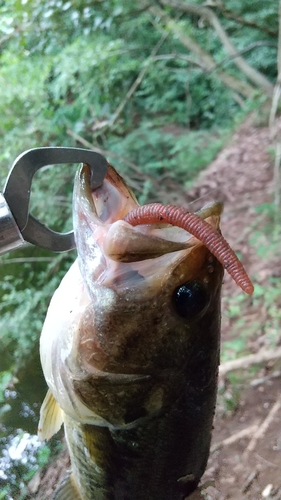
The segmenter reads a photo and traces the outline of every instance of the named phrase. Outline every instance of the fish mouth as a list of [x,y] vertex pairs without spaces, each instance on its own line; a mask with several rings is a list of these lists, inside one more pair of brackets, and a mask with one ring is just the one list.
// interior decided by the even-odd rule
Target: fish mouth
[[[110,164],[108,167],[108,171],[102,186],[92,191],[90,184],[91,172],[88,166],[84,165],[78,173],[75,185],[74,203],[76,206],[74,222],[74,228],[77,242],[85,240],[82,233],[87,234],[87,243],[89,248],[90,236],[99,245],[103,256],[117,262],[132,263],[157,258],[167,254],[187,249],[201,243],[184,229],[167,224],[145,224],[134,227],[123,220],[126,215],[139,206],[134,195],[121,177]],[[221,202],[215,202],[204,207],[195,213],[201,218],[217,229],[218,229],[223,206]],[[87,231],[84,230],[87,224]]]

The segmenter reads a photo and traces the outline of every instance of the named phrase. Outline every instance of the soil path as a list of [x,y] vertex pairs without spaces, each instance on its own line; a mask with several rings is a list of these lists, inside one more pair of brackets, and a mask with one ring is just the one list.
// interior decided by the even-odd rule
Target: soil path
[[[239,500],[248,499],[255,500],[267,498],[273,500],[281,500],[281,379],[280,374],[281,360],[264,364],[255,375],[255,379],[266,377],[263,382],[250,385],[247,378],[246,385],[240,389],[240,397],[232,413],[222,411],[219,403],[213,434],[213,446],[207,469],[202,482],[212,479],[213,483],[204,493],[206,500]],[[242,260],[250,276],[254,276],[257,284],[265,285],[270,276],[281,277],[281,259],[270,260],[261,259],[252,251],[249,241],[255,228],[266,224],[266,216],[257,214],[256,206],[272,201],[273,186],[273,161],[269,151],[272,145],[267,127],[255,127],[248,119],[233,136],[227,147],[221,152],[213,163],[200,176],[184,202],[191,203],[192,210],[196,210],[209,201],[222,200],[225,207],[222,222],[222,232],[234,250],[242,255]],[[57,461],[35,478],[30,485],[31,498],[39,500],[49,499],[60,477],[63,477],[69,464],[67,454],[62,454]],[[253,310],[250,298],[248,308],[242,311],[249,322],[256,320],[262,325],[264,319],[262,312]],[[225,298],[239,292],[230,278],[226,275],[223,293]],[[226,341],[232,334],[231,321],[224,317],[222,339]],[[265,421],[264,432],[256,441],[251,441]],[[258,351],[262,344],[258,341],[252,345],[252,352]],[[220,383],[228,390],[228,378]],[[232,444],[225,440],[232,436],[234,441]],[[244,431],[244,438],[239,438],[239,431]],[[179,203],[183,203],[182,194],[178,198]],[[176,202],[174,193],[172,203]],[[278,125],[281,131],[281,120]],[[249,444],[252,449],[247,451]]]
[[[281,361],[265,363],[255,375],[256,385],[250,385],[248,378],[244,387],[240,389],[240,399],[235,411],[223,417],[218,406],[213,433],[213,451],[218,444],[231,437],[239,437],[239,431],[249,432],[244,438],[235,440],[233,444],[225,444],[211,453],[206,473],[202,480],[214,479],[214,486],[208,489],[208,500],[281,499],[281,380],[280,373]],[[239,128],[232,138],[231,143],[222,151],[208,169],[201,174],[195,186],[189,194],[196,200],[196,208],[204,201],[220,200],[224,201],[224,214],[222,220],[222,232],[234,250],[242,255],[242,260],[250,276],[261,286],[265,286],[270,276],[281,277],[281,259],[277,258],[269,260],[260,258],[251,248],[250,240],[255,229],[265,227],[267,222],[266,215],[257,213],[257,206],[271,202],[274,189],[273,172],[272,141],[267,127],[257,128],[248,121]],[[258,351],[263,346],[261,337],[266,338],[264,328],[265,318],[262,310],[254,310],[250,299],[246,308],[242,312],[245,322],[260,324],[256,334],[256,340],[252,341],[251,352]],[[232,323],[223,315],[222,342],[233,337]],[[226,275],[222,296],[227,297],[238,291],[230,277]],[[250,441],[255,437],[262,424],[267,418],[269,423],[258,440]],[[228,390],[228,379],[223,381],[224,391]],[[258,383],[259,379],[264,379],[264,383]],[[277,125],[280,133],[280,120]],[[271,378],[273,372],[276,378]],[[270,413],[273,409],[272,419]]]

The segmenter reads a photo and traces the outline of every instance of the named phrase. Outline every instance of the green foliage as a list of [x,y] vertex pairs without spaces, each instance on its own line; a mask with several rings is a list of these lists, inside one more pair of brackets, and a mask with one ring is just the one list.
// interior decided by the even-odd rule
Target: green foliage
[[[224,310],[224,315],[228,317],[229,327],[231,331],[231,340],[222,342],[221,353],[221,362],[241,357],[252,353],[252,349],[262,349],[273,349],[280,343],[281,319],[281,306],[280,279],[271,276],[259,282],[260,278],[253,278],[255,288],[254,295],[250,298],[243,294],[239,294],[225,299]],[[279,263],[280,245],[280,219],[276,225],[276,204],[272,202],[256,206],[257,220],[252,230],[250,241],[255,253],[266,262],[273,259]],[[239,402],[241,391],[245,384],[245,377],[253,378],[258,370],[258,366],[254,365],[246,371],[236,371],[227,375],[227,385],[219,390],[218,405],[218,411],[224,414],[232,414]]]
[[51,454],[51,451],[49,447],[50,446],[44,445],[43,446],[39,448],[38,453],[37,459],[38,461],[38,467],[41,468],[42,468],[47,465],[48,462]]
[[[177,123],[191,128],[213,127],[214,123],[225,126],[235,115],[239,107],[234,95],[218,80],[216,71],[207,75],[196,65],[182,59],[182,55],[189,55],[176,36],[170,35],[160,45],[157,55],[173,56],[169,59],[151,60],[151,51],[164,35],[161,21],[157,25],[150,10],[136,4],[124,4],[117,1],[97,2],[93,4],[87,0],[73,2],[48,0],[44,2],[33,0],[22,4],[16,0],[9,0],[0,9],[4,49],[1,55],[0,83],[3,90],[1,105],[1,129],[6,141],[3,159],[14,159],[15,142],[24,148],[45,143],[63,144],[70,142],[66,135],[67,126],[91,141],[97,141],[106,148],[112,136],[131,133],[132,128],[144,127],[143,117],[152,121],[154,128],[170,123]],[[232,0],[225,11],[218,9],[217,14],[239,50],[252,46],[245,56],[253,66],[274,78],[276,74],[276,58],[275,37],[277,33],[276,6],[273,1],[270,5],[259,4],[254,10],[251,3],[236,2]],[[208,47],[214,60],[232,75],[237,76],[237,69],[211,26],[207,24],[198,25],[190,15],[182,14],[179,25],[204,48]],[[99,122],[112,119],[119,104],[142,69],[148,67],[147,71],[114,127],[104,135],[94,131]],[[250,23],[255,21],[259,29],[237,21],[244,18]]]
[[[1,271],[3,277],[0,284],[0,295],[1,299],[0,310],[0,336],[2,349],[5,349],[6,357],[1,366],[4,371],[11,363],[19,369],[36,342],[45,316],[49,300],[59,282],[66,270],[63,261],[61,257],[53,257],[51,263],[47,262],[47,267],[44,261],[37,264],[35,257],[34,262],[24,264],[18,263],[2,266]],[[14,253],[14,259],[24,259],[24,251]],[[40,255],[40,251],[37,251],[37,255]],[[31,258],[26,256],[26,259]]]
[[7,486],[5,487],[0,492],[0,498],[1,500],[5,500],[7,497],[9,491],[9,487]]
[[226,386],[220,387],[218,391],[217,410],[218,413],[224,416],[232,416],[239,404],[240,400],[241,390],[243,386],[241,376],[237,376],[236,374],[229,374],[228,379],[228,383]]
[[[222,350],[222,359],[223,361],[241,356],[249,352],[249,344],[253,339],[260,338],[265,338],[266,347],[273,348],[280,342],[281,320],[281,306],[280,283],[279,278],[273,276],[260,283],[254,279],[255,286],[255,290],[251,299],[243,294],[239,294],[233,297],[226,298],[226,306],[227,314],[233,324],[233,339],[223,343]],[[276,205],[272,202],[257,206],[255,209],[259,217],[250,239],[251,245],[255,250],[255,254],[265,260],[276,259],[280,251],[280,224],[275,224]],[[250,321],[244,316],[245,307],[251,300],[252,315]],[[263,321],[260,320],[260,314],[261,310],[263,315]]]
[[[0,372],[0,404],[3,404],[5,401],[5,391],[9,384],[11,383],[12,379],[11,367],[9,366],[10,369],[8,370],[4,370]],[[1,410],[0,412],[0,417],[1,415]]]
[[281,312],[280,279],[272,277],[266,285],[264,286],[257,284],[255,287],[255,296],[253,299],[253,307],[266,311],[266,314],[262,328],[262,332],[266,331],[266,341],[268,347],[275,348],[280,340],[281,322]]
[[[109,142],[109,146],[112,151],[122,155],[125,148],[127,156],[134,164],[139,166],[142,172],[161,178],[162,175],[167,175],[179,182],[180,180],[186,188],[203,167],[212,161],[217,153],[225,142],[229,134],[229,131],[220,130],[215,132],[209,131],[188,131],[183,128],[173,126],[161,129],[155,129],[152,122],[145,122],[139,127],[127,135],[121,142],[116,138]],[[129,176],[129,170],[121,162],[115,161],[114,163],[124,174]],[[147,193],[143,203],[152,195]]]
[[[226,361],[230,359],[234,359],[250,353],[249,346],[254,339],[259,338],[263,338],[266,331],[266,347],[273,348],[278,344],[280,338],[281,322],[281,317],[280,306],[281,304],[279,279],[272,277],[264,284],[255,283],[255,292],[250,300],[247,296],[240,294],[236,296],[226,299],[226,307],[225,309],[227,316],[231,319],[233,339],[222,344],[222,361]],[[251,299],[253,315],[250,319],[244,317],[245,308]],[[263,322],[260,321],[260,311],[263,311]]]

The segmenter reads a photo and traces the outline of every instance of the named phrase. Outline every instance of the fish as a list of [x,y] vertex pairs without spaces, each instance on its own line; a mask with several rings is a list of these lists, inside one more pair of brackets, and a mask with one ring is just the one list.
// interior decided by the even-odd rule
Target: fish
[[[130,188],[110,164],[103,185],[92,191],[90,185],[90,169],[84,164],[76,176],[73,201],[73,223],[78,257],[65,276],[51,300],[40,338],[40,353],[42,368],[49,390],[41,408],[38,434],[42,440],[51,438],[63,424],[72,468],[55,492],[54,500],[183,500],[196,489],[205,470],[209,454],[216,399],[220,346],[221,294],[225,267],[248,294],[254,289],[233,252],[226,257],[223,252],[231,252],[219,230],[222,203],[214,203],[191,215],[187,210],[159,204],[140,206]],[[205,232],[201,242],[198,227],[203,225]]]

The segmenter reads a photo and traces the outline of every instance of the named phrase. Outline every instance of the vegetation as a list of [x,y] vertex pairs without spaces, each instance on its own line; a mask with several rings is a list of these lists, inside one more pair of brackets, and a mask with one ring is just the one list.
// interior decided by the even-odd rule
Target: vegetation
[[[244,0],[226,0],[222,2],[171,0],[124,2],[120,0],[43,0],[6,0],[0,7],[0,84],[1,88],[0,111],[1,115],[0,130],[2,139],[0,179],[3,184],[14,159],[24,150],[40,146],[70,146],[89,147],[104,153],[128,180],[140,201],[168,201],[170,191],[176,187],[183,195],[201,169],[213,159],[237,122],[250,110],[259,106],[272,95],[277,74],[278,3]],[[30,246],[1,257],[0,278],[0,343],[2,352],[0,374],[0,417],[7,411],[6,396],[31,352],[38,348],[38,338],[50,297],[75,256],[75,252],[57,255]],[[31,212],[56,230],[63,231],[71,228],[71,195],[75,166],[46,169],[35,177],[31,199]],[[14,493],[13,486],[6,486],[7,499]],[[230,314],[238,306],[230,303]]]
[[[280,344],[281,310],[280,279],[276,276],[269,276],[264,284],[255,283],[255,294],[250,298],[243,294],[228,297],[224,299],[225,322],[228,322],[232,337],[222,344],[221,362],[237,359],[252,353],[253,345],[258,344],[258,351],[274,349]],[[255,207],[257,218],[251,232],[250,244],[265,265],[271,260],[279,261],[281,229],[280,222],[276,223],[276,212],[279,208],[272,202]],[[253,364],[247,371],[241,369],[228,374],[228,381],[220,387],[218,399],[218,413],[232,415],[239,403],[241,393],[247,382],[251,380],[260,368],[257,364]],[[251,303],[250,314],[248,313],[249,309],[249,299]]]

